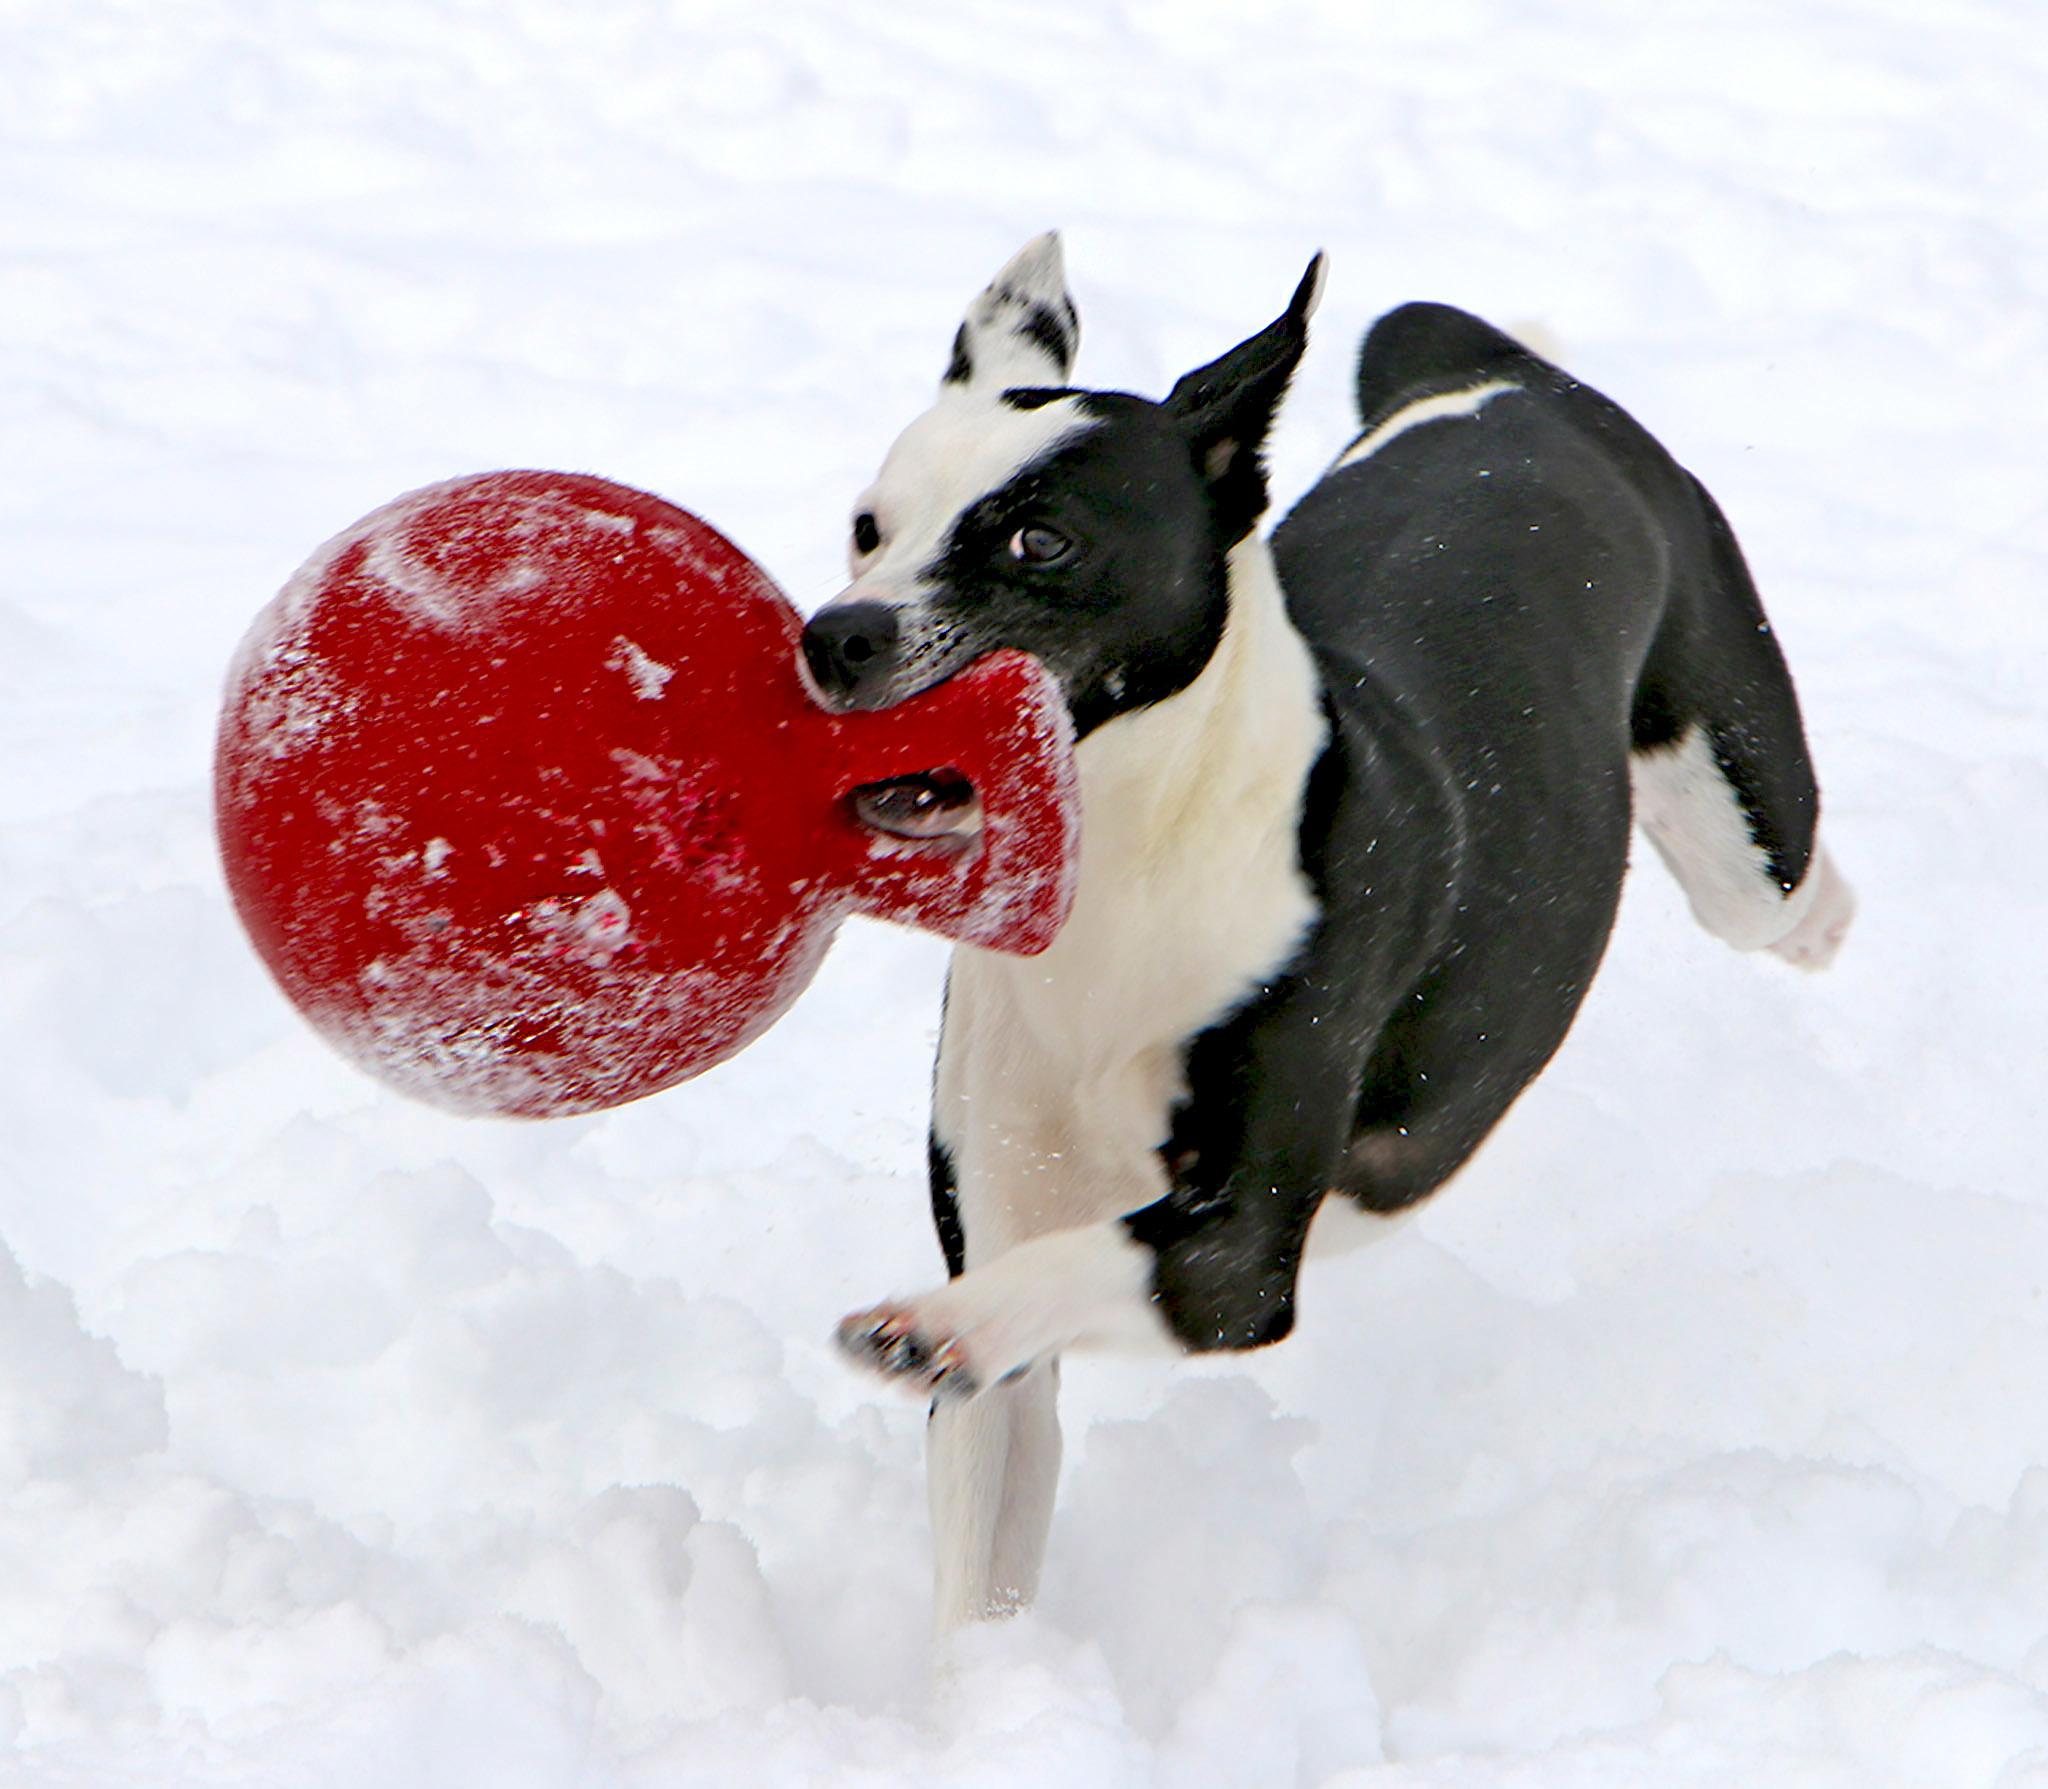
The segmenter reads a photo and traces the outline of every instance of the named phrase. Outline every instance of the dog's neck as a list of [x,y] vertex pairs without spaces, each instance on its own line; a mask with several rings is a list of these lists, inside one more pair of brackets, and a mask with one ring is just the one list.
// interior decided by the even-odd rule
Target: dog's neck
[[1248,848],[1273,828],[1285,829],[1291,855],[1302,785],[1322,746],[1325,729],[1316,670],[1307,648],[1287,615],[1270,547],[1255,534],[1233,548],[1227,560],[1228,606],[1224,630],[1208,663],[1189,686],[1171,698],[1103,724],[1076,750],[1082,797],[1084,890],[1092,869],[1114,869],[1119,884],[1203,850],[1220,826]]
[[1327,732],[1312,657],[1288,618],[1267,544],[1251,539],[1231,553],[1227,625],[1207,666],[1179,695],[1103,724],[1077,747],[1082,800],[1082,850],[1076,904],[1050,949],[1027,959],[960,946],[955,958],[938,1084],[942,1131],[966,1172],[1002,1176],[1018,1139],[1033,1136],[1042,1152],[1026,1181],[1003,1180],[999,1216],[981,1215],[985,1236],[1015,1239],[1133,1211],[1166,1191],[1156,1147],[1165,1141],[1189,1038],[1222,1018],[1291,958],[1318,910],[1298,858],[1302,794]]
[[[1012,959],[1020,1017],[1048,1046],[1106,1075],[1141,1057],[1155,1060],[1149,1075],[1178,1080],[1180,1044],[1227,1012],[1291,957],[1317,908],[1298,861],[1302,793],[1327,733],[1313,660],[1287,615],[1269,548],[1252,538],[1230,554],[1227,621],[1211,660],[1188,687],[1169,699],[1105,723],[1077,747],[1082,809],[1081,871],[1074,909],[1053,945],[1037,959]],[[1142,1130],[1159,1123],[1169,1081],[1156,1080],[1144,1103],[1160,1107],[1138,1121]]]

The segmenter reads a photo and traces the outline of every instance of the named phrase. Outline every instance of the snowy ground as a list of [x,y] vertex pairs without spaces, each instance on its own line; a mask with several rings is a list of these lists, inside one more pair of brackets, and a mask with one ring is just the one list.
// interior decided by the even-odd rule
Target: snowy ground
[[[2033,0],[1334,0],[1269,8],[1207,0],[786,0],[0,0],[0,1239],[0,1781],[56,1784],[1229,1786],[2048,1785],[2048,1241],[2038,1020],[2048,959],[2048,26]],[[386,1095],[326,1055],[277,999],[233,926],[212,856],[206,786],[218,678],[248,618],[319,540],[404,488],[503,464],[584,468],[665,492],[734,534],[809,604],[833,591],[846,503],[938,374],[959,306],[1027,235],[1065,227],[1091,382],[1152,392],[1270,317],[1318,245],[1334,274],[1276,461],[1290,493],[1343,438],[1348,355],[1372,315],[1417,295],[1537,323],[1708,481],[1738,525],[1803,685],[1837,853],[1864,898],[1860,933],[1824,979],[1733,956],[1695,931],[1654,865],[1634,885],[1604,976],[1563,1055],[1470,1171],[1397,1241],[1313,1269],[1300,1335],[1269,1357],[1186,1368],[1078,1362],[1069,1374],[1070,1464],[1042,1611],[972,1647],[947,1695],[928,1696],[919,1412],[842,1371],[823,1343],[842,1311],[935,1274],[919,1165],[939,949],[874,927],[849,932],[799,1011],[729,1068],[631,1110],[536,1128],[449,1120]]]

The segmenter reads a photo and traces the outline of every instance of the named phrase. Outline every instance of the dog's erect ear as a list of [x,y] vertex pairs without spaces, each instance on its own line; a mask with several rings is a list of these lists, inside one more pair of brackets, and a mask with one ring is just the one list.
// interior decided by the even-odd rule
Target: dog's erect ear
[[1047,232],[1027,243],[969,306],[957,333],[941,389],[998,392],[1009,388],[1065,386],[1080,339],[1078,316],[1067,290],[1058,232]]
[[1319,252],[1311,261],[1285,313],[1266,328],[1215,361],[1182,377],[1164,405],[1187,439],[1199,474],[1207,481],[1223,544],[1234,545],[1255,527],[1269,500],[1261,454],[1276,411],[1306,345],[1308,321],[1321,297],[1326,258]]

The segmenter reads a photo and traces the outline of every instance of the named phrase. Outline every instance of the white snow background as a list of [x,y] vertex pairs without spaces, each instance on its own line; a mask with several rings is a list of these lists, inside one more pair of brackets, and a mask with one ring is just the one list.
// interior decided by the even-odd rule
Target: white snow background
[[[2048,1195],[2040,1164],[2048,766],[2048,15],[2032,0],[1339,0],[1271,6],[1207,0],[0,0],[0,1263],[0,1782],[52,1784],[1165,1786],[2048,1786]],[[1604,973],[1563,1053],[1470,1169],[1394,1240],[1311,1268],[1294,1339],[1243,1361],[1071,1365],[1068,1470],[1041,1610],[977,1637],[948,1685],[930,1691],[919,1409],[840,1366],[826,1340],[842,1312],[939,1274],[922,1188],[922,1117],[943,949],[918,936],[849,926],[808,999],[760,1045],[707,1078],[610,1116],[533,1126],[453,1120],[401,1101],[332,1059],[284,1006],[236,930],[212,852],[207,777],[220,676],[250,617],[322,539],[406,488],[500,465],[587,469],[665,493],[735,536],[808,607],[837,589],[847,505],[939,375],[961,306],[1028,235],[1064,228],[1091,383],[1152,393],[1272,317],[1318,246],[1333,277],[1273,458],[1284,503],[1345,439],[1351,355],[1370,318],[1413,296],[1536,325],[1700,474],[1735,520],[1801,684],[1835,846],[1864,910],[1839,966],[1813,979],[1704,937],[1654,860],[1633,884]]]

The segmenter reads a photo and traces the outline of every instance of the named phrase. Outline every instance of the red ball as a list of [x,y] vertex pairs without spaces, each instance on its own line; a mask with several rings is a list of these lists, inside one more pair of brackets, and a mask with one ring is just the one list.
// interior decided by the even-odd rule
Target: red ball
[[230,889],[251,939],[289,997],[342,1053],[403,1090],[455,1110],[541,1116],[607,1107],[659,1090],[726,1058],[770,1025],[807,984],[844,913],[859,909],[989,948],[1030,953],[1050,943],[1071,900],[1079,828],[1069,725],[1057,687],[1033,659],[1001,653],[894,709],[834,716],[815,700],[800,660],[801,618],[769,578],[707,524],[658,498],[584,475],[508,471],[458,480],[399,498],[322,548],[253,624],[230,675],[216,758],[217,824]]

